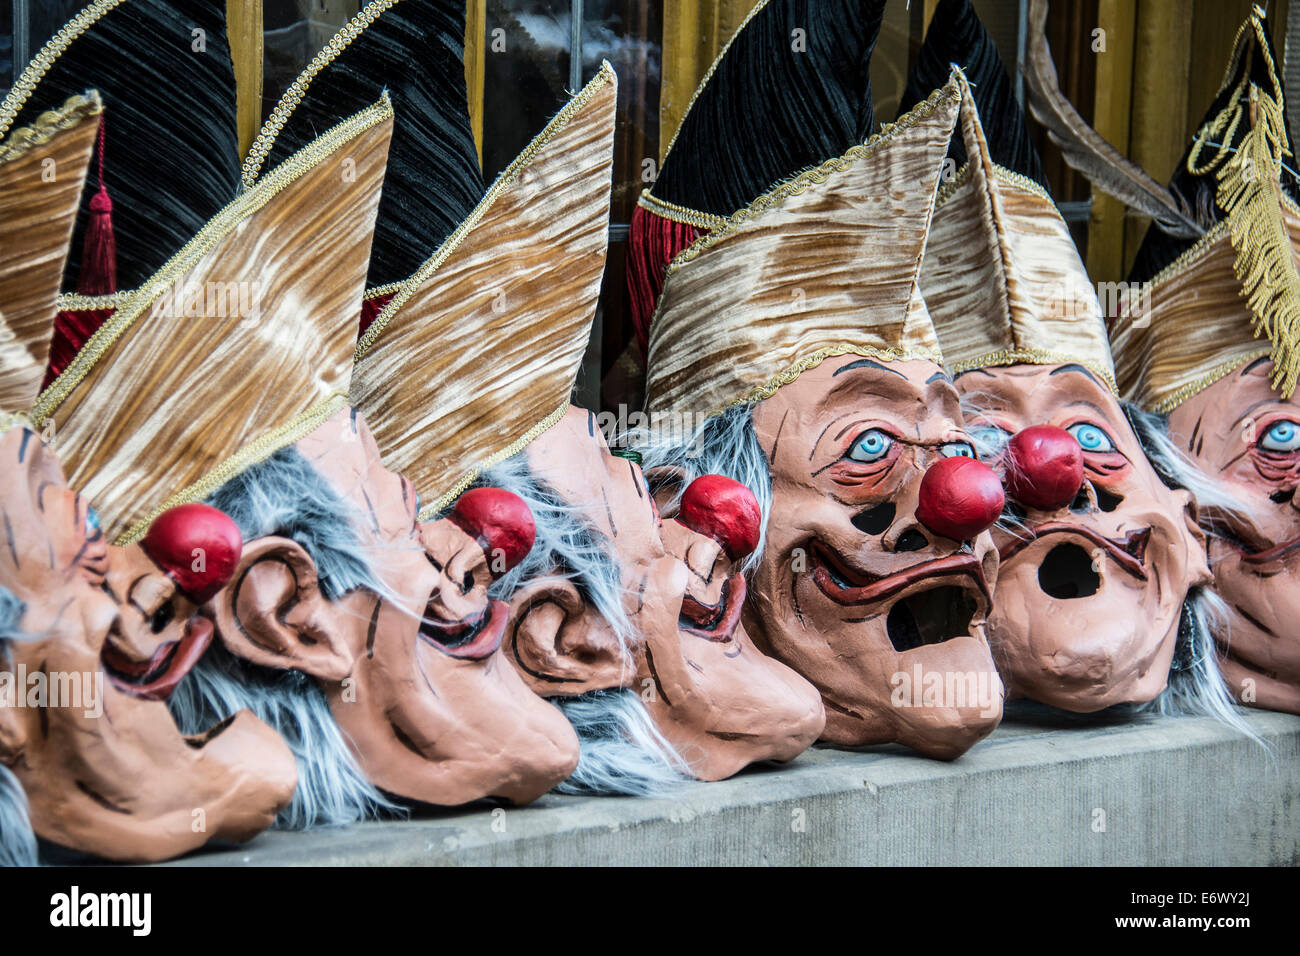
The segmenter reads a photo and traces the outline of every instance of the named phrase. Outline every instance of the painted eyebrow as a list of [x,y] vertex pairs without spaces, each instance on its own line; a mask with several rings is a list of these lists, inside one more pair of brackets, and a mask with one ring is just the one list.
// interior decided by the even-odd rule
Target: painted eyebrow
[[832,377],[838,376],[841,373],[864,368],[872,368],[888,372],[906,380],[906,376],[899,372],[874,361],[867,359],[862,359],[844,366],[838,369],[834,372]]
[[1076,400],[1065,405],[1066,408],[1079,405],[1086,406],[1094,411],[1103,418],[1106,418],[1106,412],[1093,402],[1085,400]]
[[971,368],[956,374],[953,378],[953,382],[965,375],[976,373],[983,375],[990,378],[995,377],[989,372],[982,368]]
[[1090,370],[1078,364],[1071,363],[1058,367],[1049,372],[1049,377],[1059,374],[1072,371],[1083,374],[1100,387],[1103,387],[1101,383]]
[[1257,409],[1264,406],[1274,404],[1282,404],[1276,398],[1267,398],[1254,403],[1247,408],[1239,418],[1234,421],[1233,426],[1234,429]]
[[925,384],[929,385],[937,381],[947,382],[951,381],[944,372],[941,371],[936,373],[926,380]]
[[1271,361],[1271,357],[1266,355],[1264,356],[1260,356],[1245,366],[1240,373],[1241,377],[1249,373],[1260,365]]

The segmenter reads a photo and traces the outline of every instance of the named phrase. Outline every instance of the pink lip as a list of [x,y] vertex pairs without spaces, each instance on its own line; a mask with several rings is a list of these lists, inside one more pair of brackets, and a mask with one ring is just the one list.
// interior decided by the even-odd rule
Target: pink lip
[[1146,547],[1150,534],[1150,528],[1129,532],[1121,542],[1104,536],[1093,530],[1082,526],[1061,522],[1043,524],[1029,530],[1029,536],[1017,538],[999,550],[1000,559],[1004,563],[1028,545],[1049,535],[1060,534],[1081,537],[1106,550],[1127,573],[1143,581],[1149,579],[1143,564]]
[[1300,536],[1288,542],[1263,550],[1255,552],[1242,551],[1242,562],[1252,564],[1266,564],[1277,560],[1300,547]]
[[[724,606],[722,615],[714,626],[708,629],[687,624],[679,624],[681,629],[711,641],[724,642],[732,637],[739,622],[747,592],[747,586],[743,574],[737,573],[729,578],[724,586],[721,602]],[[712,620],[717,616],[719,608],[702,604],[688,593],[683,598],[679,621],[683,618],[700,623]]]
[[[144,700],[163,701],[170,695],[207,650],[213,638],[213,624],[207,619],[196,615],[187,621],[185,633],[180,641],[163,644],[146,663],[137,661],[106,642],[101,655],[109,679],[119,691]],[[116,677],[117,673],[138,677],[157,674],[154,679],[143,683],[131,683]]]
[[[481,660],[490,657],[499,647],[503,638],[508,618],[508,606],[502,601],[491,601],[487,610],[471,621],[447,622],[424,618],[419,629],[420,638],[444,654],[460,659]],[[446,639],[451,640],[477,627],[478,631],[473,640],[454,646],[449,646],[441,641],[435,633]]]
[[[813,549],[814,559],[819,562],[813,572],[813,580],[827,597],[841,605],[861,605],[877,603],[888,598],[921,580],[957,576],[969,578],[982,597],[986,609],[991,603],[991,596],[979,561],[974,554],[956,554],[919,563],[892,574],[863,580],[861,573],[850,570],[819,542],[815,542]],[[848,581],[860,580],[860,586],[843,588],[836,583],[827,566],[834,563],[837,575]]]

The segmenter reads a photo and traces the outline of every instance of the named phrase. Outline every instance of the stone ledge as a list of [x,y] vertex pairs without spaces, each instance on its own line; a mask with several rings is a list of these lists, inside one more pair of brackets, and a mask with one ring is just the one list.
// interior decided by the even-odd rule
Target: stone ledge
[[892,746],[850,752],[816,747],[787,766],[754,768],[726,782],[687,785],[673,799],[547,797],[528,807],[495,811],[488,805],[420,816],[408,821],[369,824],[312,833],[267,832],[243,847],[193,855],[170,865],[1064,865],[1294,865],[1300,862],[1300,716],[1248,711],[1244,717],[1272,750],[1271,758],[1259,745],[1207,718],[1145,718],[1120,722],[1076,720],[1027,711],[1010,716],[992,736],[956,762],[934,762]]

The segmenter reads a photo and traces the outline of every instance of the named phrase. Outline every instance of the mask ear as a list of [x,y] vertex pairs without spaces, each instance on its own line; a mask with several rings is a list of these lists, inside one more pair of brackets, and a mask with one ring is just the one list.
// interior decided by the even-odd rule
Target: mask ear
[[616,635],[594,608],[589,606],[569,580],[558,576],[533,580],[515,592],[510,603],[510,620],[505,650],[530,689],[541,696],[575,696],[593,690],[620,687],[636,672]]
[[1208,555],[1206,535],[1199,525],[1196,501],[1186,489],[1179,489],[1174,492],[1176,503],[1182,507],[1186,529],[1190,538],[1188,545],[1190,559],[1189,570],[1191,586],[1202,586],[1210,584],[1213,580],[1213,576],[1208,566]]
[[295,669],[325,681],[342,681],[353,667],[353,653],[345,636],[335,624],[341,614],[332,612],[320,590],[315,563],[303,548],[291,539],[269,536],[245,544],[232,579],[206,607],[214,617],[221,640],[233,654],[261,666],[282,669]]
[[657,508],[661,514],[670,517],[676,513],[676,505],[689,483],[686,471],[678,466],[663,465],[654,467],[644,473]]

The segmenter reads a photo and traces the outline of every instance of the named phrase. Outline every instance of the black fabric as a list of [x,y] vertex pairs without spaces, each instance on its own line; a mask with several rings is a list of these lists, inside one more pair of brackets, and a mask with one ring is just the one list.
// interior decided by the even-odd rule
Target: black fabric
[[[41,112],[59,106],[70,96],[98,88],[105,105],[105,179],[112,202],[119,289],[140,286],[238,193],[239,157],[234,78],[225,25],[225,3],[220,0],[128,0],[99,19],[55,61],[15,119],[15,128],[32,122]],[[65,291],[75,290],[91,198],[98,189],[97,167],[93,159],[63,281]],[[197,51],[195,30],[201,30],[203,51]]]
[[[1048,186],[1040,158],[1029,136],[1024,113],[1015,96],[1014,87],[994,43],[968,0],[941,0],[935,11],[901,101],[898,113],[905,113],[948,81],[952,63],[961,66],[968,79],[993,163],[1033,179],[1046,190]],[[960,135],[954,135],[948,154],[960,168],[966,161],[966,151]]]
[[[1170,184],[1172,191],[1186,202],[1190,210],[1207,228],[1226,216],[1216,201],[1217,183],[1217,170],[1203,175],[1192,175],[1186,167],[1192,146],[1190,142],[1177,166]],[[1194,244],[1196,240],[1171,237],[1153,223],[1148,230],[1138,251],[1128,278],[1130,282],[1145,282],[1153,277]],[[1253,39],[1231,79],[1217,95],[1201,121],[1201,125],[1213,120],[1231,99],[1234,90],[1249,62],[1252,81],[1271,96],[1273,88],[1264,57],[1255,49]],[[1284,190],[1294,200],[1300,203],[1300,183],[1292,170],[1296,169],[1296,158],[1284,156],[1281,183]],[[1229,146],[1236,149],[1249,128],[1244,116]],[[1282,63],[1273,46],[1266,24],[1265,38],[1276,68],[1280,71]],[[1207,146],[1201,153],[1201,164],[1214,153]],[[1286,132],[1288,142],[1295,148],[1288,122]],[[1242,96],[1248,96],[1248,86]]]
[[770,0],[737,36],[688,113],[652,190],[655,197],[716,215],[729,216],[784,179],[822,163],[865,141],[873,131],[874,119],[868,64],[881,26],[884,0]]
[[315,78],[276,140],[262,175],[307,143],[342,120],[376,102],[387,88],[395,111],[394,129],[372,250],[368,284],[373,287],[408,279],[471,212],[485,193],[469,118],[463,59],[465,8],[463,0],[404,0],[382,14]]

